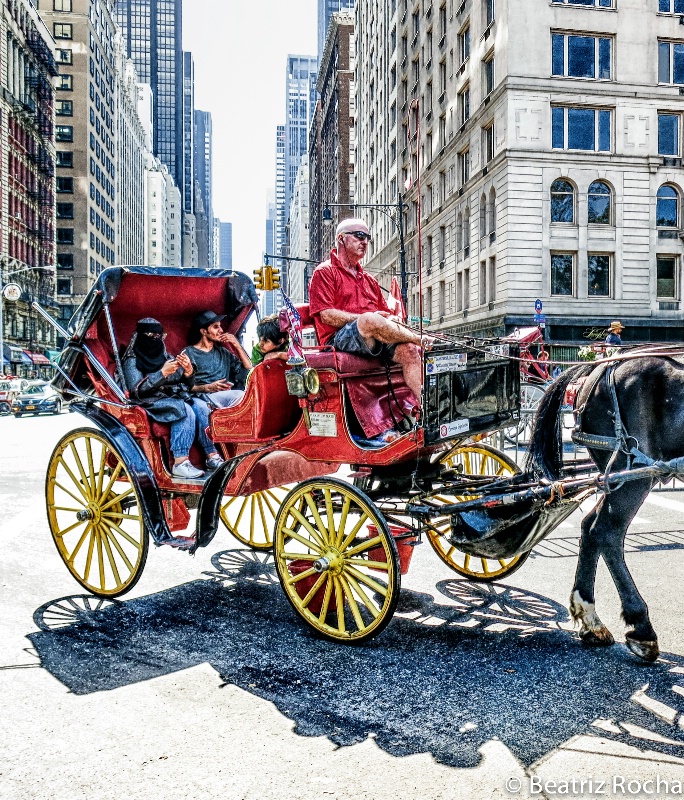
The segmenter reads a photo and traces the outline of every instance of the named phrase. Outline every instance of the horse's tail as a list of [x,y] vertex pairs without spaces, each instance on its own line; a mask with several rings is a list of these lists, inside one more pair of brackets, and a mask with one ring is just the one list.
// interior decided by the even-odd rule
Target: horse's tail
[[560,476],[563,463],[562,436],[562,422],[560,412],[568,385],[579,378],[587,375],[596,367],[594,363],[570,368],[563,373],[549,386],[542,399],[535,416],[529,451],[525,463],[525,470],[550,480],[557,480]]

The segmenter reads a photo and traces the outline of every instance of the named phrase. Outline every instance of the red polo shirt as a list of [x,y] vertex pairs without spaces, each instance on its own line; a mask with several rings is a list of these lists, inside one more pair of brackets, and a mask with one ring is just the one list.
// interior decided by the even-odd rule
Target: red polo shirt
[[320,264],[313,273],[309,287],[309,299],[310,313],[313,317],[319,342],[324,345],[334,336],[338,329],[321,321],[319,312],[331,309],[357,314],[376,311],[389,311],[381,288],[377,281],[360,266],[355,272],[343,266],[337,256],[337,251],[332,249],[329,260]]

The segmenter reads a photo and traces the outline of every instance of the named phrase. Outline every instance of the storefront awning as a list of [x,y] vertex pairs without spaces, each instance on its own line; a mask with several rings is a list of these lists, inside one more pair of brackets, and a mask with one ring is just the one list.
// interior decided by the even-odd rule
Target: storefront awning
[[42,354],[24,350],[23,353],[27,360],[25,363],[31,363],[35,365],[49,365],[50,363],[49,359],[44,355]]
[[47,349],[45,353],[50,362],[54,362],[58,359],[61,354],[61,350],[51,350]]

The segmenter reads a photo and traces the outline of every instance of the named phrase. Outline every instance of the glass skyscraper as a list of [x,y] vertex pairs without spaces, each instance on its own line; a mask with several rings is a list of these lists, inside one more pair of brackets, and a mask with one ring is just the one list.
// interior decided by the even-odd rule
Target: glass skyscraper
[[289,209],[294,185],[302,156],[308,154],[308,134],[316,104],[317,58],[312,56],[289,55],[287,60],[286,91],[285,158],[285,186],[284,209],[285,220],[289,219]]
[[328,30],[333,13],[348,9],[353,11],[354,7],[354,0],[318,0],[318,60],[321,60]]
[[117,0],[115,10],[117,23],[121,29],[127,54],[134,62],[141,82],[148,83],[153,90],[154,128],[154,152],[167,166],[181,192],[184,182],[183,125],[183,64],[182,41],[182,0]]

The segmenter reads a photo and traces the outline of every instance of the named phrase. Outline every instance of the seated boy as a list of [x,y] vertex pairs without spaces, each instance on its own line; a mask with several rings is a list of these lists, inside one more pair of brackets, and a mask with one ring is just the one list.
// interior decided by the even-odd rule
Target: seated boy
[[279,319],[278,315],[273,315],[264,318],[259,322],[256,329],[259,339],[258,343],[254,345],[251,357],[252,365],[255,366],[265,360],[274,359],[288,360],[289,337],[287,333],[280,330]]

